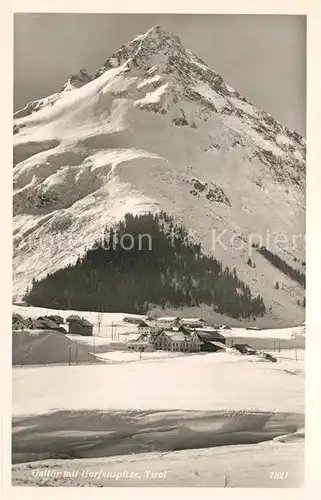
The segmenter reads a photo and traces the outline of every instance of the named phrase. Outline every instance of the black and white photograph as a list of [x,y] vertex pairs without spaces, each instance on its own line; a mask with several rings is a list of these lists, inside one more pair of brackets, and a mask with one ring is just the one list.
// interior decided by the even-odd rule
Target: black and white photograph
[[14,14],[13,193],[12,374],[11,483],[13,487],[240,488],[304,488],[305,447],[306,244],[306,15],[277,14],[199,14],[18,12]]

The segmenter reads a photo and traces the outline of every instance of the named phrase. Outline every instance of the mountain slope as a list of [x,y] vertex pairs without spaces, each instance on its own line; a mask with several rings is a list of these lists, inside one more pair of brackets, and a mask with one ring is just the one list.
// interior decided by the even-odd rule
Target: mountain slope
[[[21,295],[34,277],[38,278],[74,262],[101,236],[105,226],[115,223],[127,213],[165,210],[186,227],[193,239],[201,241],[205,250],[231,268],[236,267],[240,278],[248,283],[253,293],[262,295],[267,305],[272,307],[272,316],[287,322],[302,320],[305,311],[297,305],[297,299],[303,297],[303,289],[251,249],[251,242],[258,240],[294,267],[300,267],[304,253],[305,199],[305,140],[296,133],[281,125],[270,115],[256,108],[224,82],[222,78],[182,45],[179,39],[160,27],[154,27],[145,34],[137,37],[110,57],[94,77],[76,79],[79,84],[72,87],[73,81],[67,82],[62,92],[41,101],[39,105],[27,106],[28,112],[16,112],[14,125],[14,294]],[[279,249],[273,234],[283,234],[286,248]],[[249,253],[256,264],[255,269],[247,264]],[[280,290],[275,290],[276,280],[280,282]]]

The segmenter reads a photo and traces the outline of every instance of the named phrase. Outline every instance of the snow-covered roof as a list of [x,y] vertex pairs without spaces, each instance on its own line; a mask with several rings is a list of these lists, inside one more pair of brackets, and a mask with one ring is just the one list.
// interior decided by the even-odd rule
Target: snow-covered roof
[[224,344],[218,341],[214,341],[210,340],[212,341],[207,341],[211,344],[216,345],[214,346],[219,347],[223,349],[227,348],[226,347]]
[[165,317],[161,317],[157,318],[157,321],[160,322],[168,322],[180,320],[179,319],[178,317],[171,317],[167,316]]
[[139,327],[154,327],[158,326],[158,325],[157,321],[153,320],[149,320],[147,319],[142,321],[136,325]]
[[202,323],[206,321],[202,318],[197,318],[191,317],[193,318],[182,318],[180,321],[183,323],[190,323],[188,324],[194,323],[198,323],[202,322]]
[[48,315],[48,318],[54,321],[54,322],[58,322],[62,323],[63,321],[63,317],[58,315]]
[[170,330],[163,332],[173,341],[183,341],[188,340],[192,337],[187,333],[185,333],[181,331],[174,331]]
[[13,325],[19,322],[20,323],[25,324],[23,325],[28,326],[29,324],[29,320],[24,318],[19,315],[17,315],[21,317],[14,317],[13,315],[12,319],[12,323]]
[[198,332],[198,331],[211,333],[215,333],[217,332],[218,334],[219,330],[216,328],[215,328],[208,326],[201,326],[203,327],[199,327],[195,328],[195,331]]
[[92,327],[94,325],[84,318],[75,318],[70,321],[70,323],[76,322],[82,325],[83,326],[88,326]]
[[16,320],[21,320],[24,318],[18,313],[13,313],[12,315],[12,319],[13,321]]
[[125,341],[131,342],[134,341],[138,340],[139,337],[140,339],[141,333],[131,333],[127,335],[124,335],[125,339]]
[[198,329],[194,332],[199,336],[199,338],[211,340],[210,339],[216,340],[220,339],[225,340],[225,338],[222,334],[215,330],[213,331],[208,331],[200,329]]
[[55,329],[59,328],[59,325],[50,319],[45,317],[41,317],[35,320],[32,320],[32,324],[35,328],[44,329]]
[[145,321],[144,317],[140,316],[126,316],[123,318],[123,322],[138,324],[143,321]]
[[69,322],[76,319],[80,319],[80,316],[74,314],[70,314],[72,315],[67,316],[66,321]]

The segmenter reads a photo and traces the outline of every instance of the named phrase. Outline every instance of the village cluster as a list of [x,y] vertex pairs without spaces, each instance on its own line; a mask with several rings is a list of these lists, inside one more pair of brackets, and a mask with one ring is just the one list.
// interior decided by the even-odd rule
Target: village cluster
[[[224,333],[231,328],[226,325],[206,325],[204,318],[189,318],[167,317],[152,318],[148,317],[143,320],[132,317],[125,317],[124,322],[137,324],[137,334],[133,334],[127,337],[127,340],[131,349],[142,352],[147,351],[160,350],[165,351],[193,353],[202,351],[205,352],[214,352],[225,351],[229,340],[229,346],[240,353],[246,355],[253,355],[257,354],[269,361],[275,362],[278,360],[268,353],[259,352],[248,344],[242,343],[235,343]],[[250,329],[258,329],[254,327]]]
[[63,333],[78,334],[86,336],[90,336],[93,335],[93,324],[87,320],[76,315],[71,315],[66,318],[66,322],[68,326],[68,331],[61,325],[64,323],[64,319],[58,315],[41,316],[36,319],[22,317],[19,313],[12,313],[12,330],[50,330],[59,331]]
[[[183,318],[166,316],[157,318],[147,317],[128,316],[123,319],[123,324],[129,325],[129,333],[122,334],[123,340],[129,349],[140,352],[148,352],[157,350],[165,351],[191,353],[204,352],[214,352],[225,351],[227,347],[246,355],[253,355],[258,354],[270,361],[277,361],[270,354],[259,352],[248,344],[242,343],[236,343],[226,334],[230,327],[226,325],[207,325],[203,318]],[[16,313],[12,314],[12,330],[48,330],[59,331],[66,334],[72,334],[84,336],[93,336],[93,324],[86,319],[74,314],[67,317],[64,324],[64,319],[58,315],[41,316],[36,319],[27,319]],[[133,331],[130,333],[130,325],[133,325]]]
[[[125,317],[124,322],[136,324],[137,328],[137,333],[126,337],[131,349],[139,351],[159,350],[189,352],[197,352],[202,350],[209,351],[213,351],[224,350],[226,342],[225,336],[220,332],[218,327],[214,326],[206,326],[205,321],[201,318],[182,318],[165,316],[167,317],[152,318],[148,317],[143,320],[132,317]],[[225,325],[225,329],[230,328]]]

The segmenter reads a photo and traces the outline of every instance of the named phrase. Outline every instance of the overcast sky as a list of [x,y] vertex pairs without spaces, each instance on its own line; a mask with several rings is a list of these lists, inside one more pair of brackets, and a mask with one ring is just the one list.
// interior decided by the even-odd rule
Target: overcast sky
[[110,54],[138,34],[146,32],[152,25],[160,24],[180,37],[184,45],[204,60],[232,86],[254,104],[269,112],[283,124],[305,135],[306,53],[306,25],[304,16],[230,15],[222,15],[106,14],[15,14],[14,33],[14,109],[19,109],[31,100],[40,98],[60,90],[70,74],[83,67],[93,73],[101,66]]

